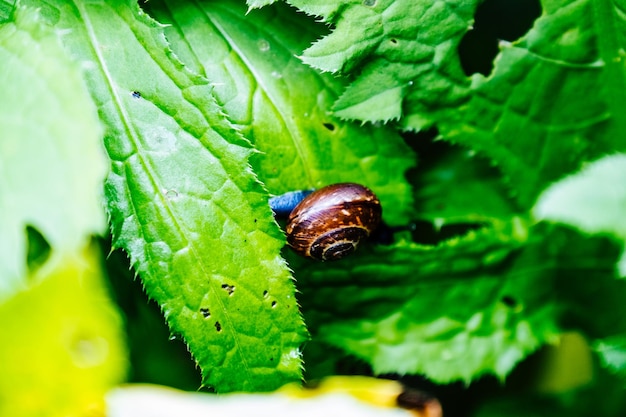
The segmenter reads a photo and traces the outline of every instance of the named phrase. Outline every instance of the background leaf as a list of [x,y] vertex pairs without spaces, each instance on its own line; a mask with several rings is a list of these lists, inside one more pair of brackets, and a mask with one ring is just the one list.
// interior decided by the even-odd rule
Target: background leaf
[[626,339],[624,335],[617,335],[597,341],[594,346],[595,351],[598,353],[603,365],[615,372],[623,379],[626,375]]
[[59,0],[38,4],[57,29],[66,31],[65,44],[75,57],[83,61],[92,96],[106,125],[105,145],[112,161],[112,172],[107,181],[106,190],[116,246],[127,250],[149,293],[161,306],[173,332],[183,336],[202,370],[205,383],[220,391],[241,390],[269,390],[300,377],[299,347],[306,335],[297,307],[289,271],[279,254],[282,236],[271,215],[266,194],[249,168],[250,145],[228,122],[212,97],[211,89],[206,80],[189,72],[172,56],[159,25],[140,11],[134,2],[69,3]]
[[67,416],[104,411],[104,393],[124,378],[127,364],[120,315],[108,297],[100,270],[100,259],[95,247],[88,245],[92,234],[105,231],[101,187],[106,171],[105,159],[100,145],[101,131],[95,107],[91,101],[77,64],[71,61],[61,47],[56,33],[41,23],[38,11],[23,6],[13,10],[12,21],[0,25],[0,103],[1,111],[0,136],[0,227],[3,231],[0,241],[0,317],[3,327],[0,337],[0,414],[19,416]]
[[524,241],[523,235],[512,238],[507,237],[510,231],[498,230],[499,225],[433,247],[399,244],[392,249],[372,248],[337,267],[333,264],[297,268],[303,309],[314,338],[340,347],[372,364],[375,373],[425,374],[434,381],[445,382],[457,379],[470,380],[481,373],[495,373],[503,377],[524,356],[555,335],[554,306],[548,303],[537,309],[546,294],[529,291],[536,279],[527,275],[505,278],[508,264],[517,257],[517,250]]
[[[594,234],[602,233],[612,235],[626,242],[626,223],[624,219],[624,213],[626,209],[626,185],[614,179],[626,177],[626,155],[620,154],[605,157],[590,164],[578,173],[565,178],[546,189],[539,198],[533,210],[536,217],[572,225],[583,231]],[[619,263],[620,274],[626,277],[626,252]],[[602,212],[602,216],[597,215]]]
[[[324,71],[351,73],[358,75],[335,104],[334,109],[336,116],[367,121],[384,121],[401,119],[405,127],[418,130],[427,128],[448,111],[455,108],[466,99],[469,84],[461,69],[456,49],[464,33],[470,28],[477,2],[472,0],[442,1],[423,1],[385,0],[354,2],[345,1],[337,2],[288,0],[288,3],[310,14],[318,16],[335,27],[333,31],[304,51],[302,58],[304,62]],[[251,7],[261,7],[261,3],[249,1]]]
[[53,247],[56,255],[78,251],[87,244],[91,234],[104,232],[105,218],[102,210],[101,183],[107,171],[101,142],[101,127],[98,122],[96,110],[90,99],[77,65],[70,61],[53,32],[40,24],[38,14],[30,10],[17,9],[13,23],[5,23],[0,29],[0,95],[0,186],[0,228],[3,232],[0,239],[0,301],[5,300],[17,291],[27,287],[28,227],[35,228],[44,241]]
[[605,153],[624,149],[624,141],[618,138],[626,126],[623,110],[626,106],[626,75],[618,41],[624,30],[624,20],[615,4],[608,1],[563,1],[542,1],[544,12],[527,35],[513,44],[502,43],[493,73],[488,77],[473,75],[471,100],[459,108],[459,120],[450,119],[439,125],[442,136],[447,140],[463,144],[488,156],[498,164],[511,182],[511,186],[523,206],[530,206],[544,186],[566,174],[579,168],[582,162],[596,159]]
[[[623,215],[626,205],[626,185],[614,179],[626,177],[626,154],[617,154],[602,158],[586,166],[583,170],[556,183],[544,191],[538,200],[533,210],[536,217],[543,220],[547,219],[573,225],[579,229],[591,233],[608,233],[626,239],[626,220]],[[603,213],[602,217],[596,214]]]
[[104,397],[107,391],[124,380],[127,364],[122,329],[121,317],[108,296],[103,278],[100,272],[101,262],[95,245],[87,248],[82,252],[52,259],[30,279],[35,282],[28,290],[22,291],[0,305],[0,319],[4,325],[0,338],[0,364],[2,371],[0,378],[0,411],[1,415],[24,416],[54,416],[83,415],[96,412],[104,413]]
[[[297,274],[303,311],[314,339],[339,347],[371,364],[375,373],[424,374],[431,380],[445,382],[460,379],[469,381],[484,373],[506,376],[519,361],[545,343],[553,343],[564,328],[564,317],[570,317],[567,322],[581,326],[580,319],[572,320],[571,313],[580,311],[585,299],[569,296],[583,293],[570,289],[583,287],[587,279],[595,279],[605,289],[613,277],[613,267],[617,254],[616,248],[605,240],[590,240],[570,230],[535,226],[529,230],[528,240],[497,225],[444,242],[433,248],[399,244],[392,249],[371,247],[339,266],[334,264],[314,265],[298,265]],[[562,297],[556,298],[553,293],[563,286]],[[593,334],[598,334],[598,326],[588,327]],[[607,307],[607,319],[614,316]]]

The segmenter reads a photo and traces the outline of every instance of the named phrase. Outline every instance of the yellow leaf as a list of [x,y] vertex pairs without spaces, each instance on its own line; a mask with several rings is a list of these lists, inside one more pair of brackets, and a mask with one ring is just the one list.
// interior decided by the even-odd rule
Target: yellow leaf
[[89,416],[103,414],[103,394],[123,379],[126,367],[126,353],[123,342],[121,318],[108,297],[100,270],[100,258],[92,245],[82,253],[70,254],[55,254],[32,278],[33,286],[17,294],[0,305],[0,321],[3,325],[0,343],[0,415],[16,417],[45,416]]

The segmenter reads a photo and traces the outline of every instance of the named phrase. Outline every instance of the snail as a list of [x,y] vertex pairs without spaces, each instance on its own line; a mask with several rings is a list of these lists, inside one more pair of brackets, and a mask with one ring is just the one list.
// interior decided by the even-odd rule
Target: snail
[[352,252],[356,249],[360,241],[368,237],[378,226],[381,222],[382,208],[379,200],[371,190],[361,185],[353,183],[340,183],[327,186],[315,191],[297,191],[270,199],[270,205],[274,211],[279,216],[289,212],[286,229],[288,245],[303,256],[325,261],[340,259]]

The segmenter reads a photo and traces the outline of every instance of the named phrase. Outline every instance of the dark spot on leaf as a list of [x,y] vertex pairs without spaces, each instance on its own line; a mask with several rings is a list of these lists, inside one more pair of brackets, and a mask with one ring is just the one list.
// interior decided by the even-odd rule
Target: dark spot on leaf
[[271,305],[273,309],[277,304],[277,302],[276,301],[272,301]]
[[141,93],[137,91],[133,91],[131,94],[133,98],[141,98]]
[[235,286],[234,285],[222,284],[222,289],[223,289],[230,295],[228,296],[232,296],[235,290]]
[[507,295],[502,297],[502,302],[507,306],[511,308],[513,308],[517,306],[517,301],[512,297]]
[[272,357],[269,358],[270,361],[274,361],[274,358]]
[[335,125],[331,123],[323,123],[323,126],[330,131],[334,131],[335,129]]
[[268,290],[264,290],[263,292],[263,296],[265,299],[268,295]]
[[51,246],[39,230],[29,225],[26,226],[27,244],[27,249],[26,260],[29,271],[33,272],[44,264],[50,256],[51,250]]
[[217,332],[221,332],[222,328],[220,323],[218,322],[220,321],[216,321],[215,323],[215,327],[217,331]]
[[200,311],[204,318],[209,318],[211,316],[209,308],[200,308]]
[[394,45],[397,45],[398,44],[398,40],[394,38],[392,38],[391,40],[390,38],[390,43]]
[[257,223],[257,219],[255,217],[254,222],[255,223]]

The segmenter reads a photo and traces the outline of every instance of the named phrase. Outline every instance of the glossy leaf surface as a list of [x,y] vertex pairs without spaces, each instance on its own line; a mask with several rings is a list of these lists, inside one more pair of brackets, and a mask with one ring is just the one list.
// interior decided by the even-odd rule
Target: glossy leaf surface
[[76,59],[83,61],[90,90],[106,126],[105,143],[112,165],[106,188],[115,244],[127,251],[150,296],[159,303],[174,333],[182,335],[201,368],[207,384],[221,391],[240,390],[266,390],[300,378],[299,346],[307,336],[297,307],[289,271],[279,255],[282,237],[267,205],[266,194],[249,167],[250,145],[227,120],[213,98],[211,87],[205,79],[188,71],[171,53],[163,35],[161,26],[149,18],[132,2],[64,2],[60,0],[40,5],[57,30],[67,30],[65,44]]

